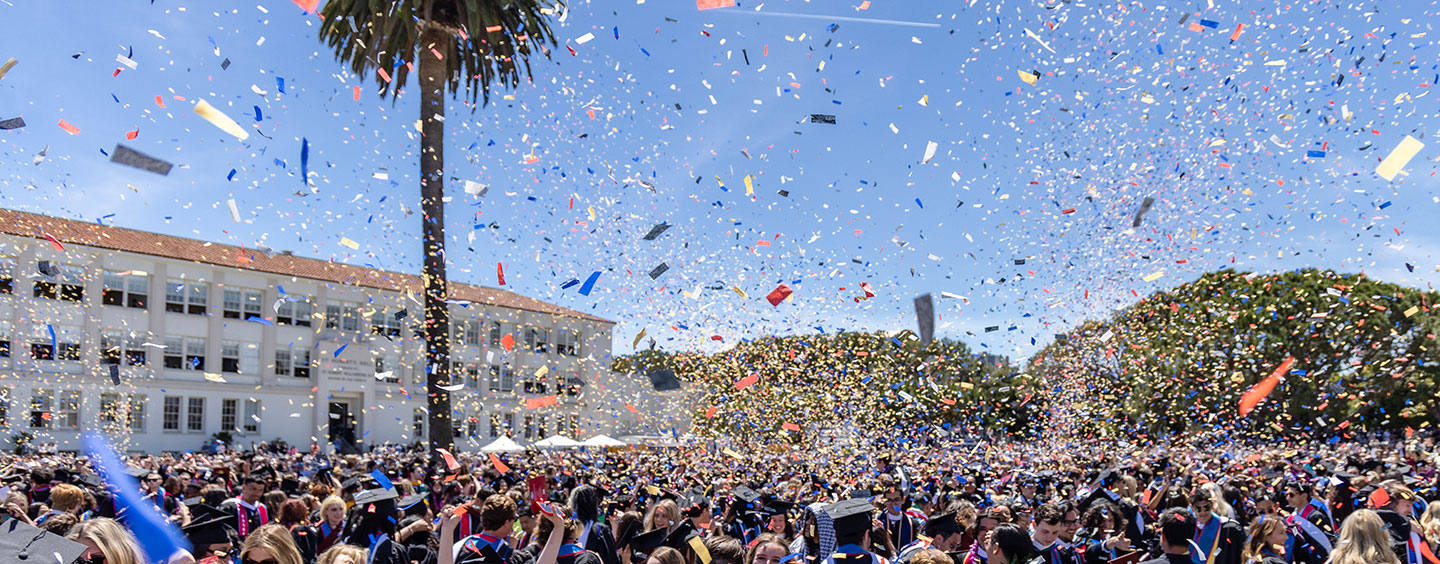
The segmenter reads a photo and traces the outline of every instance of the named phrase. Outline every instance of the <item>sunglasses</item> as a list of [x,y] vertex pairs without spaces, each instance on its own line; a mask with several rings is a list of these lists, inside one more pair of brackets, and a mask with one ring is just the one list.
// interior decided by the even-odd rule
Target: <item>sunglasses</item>
[[274,559],[259,560],[255,560],[248,558],[243,558],[242,561],[243,564],[278,564],[278,560]]

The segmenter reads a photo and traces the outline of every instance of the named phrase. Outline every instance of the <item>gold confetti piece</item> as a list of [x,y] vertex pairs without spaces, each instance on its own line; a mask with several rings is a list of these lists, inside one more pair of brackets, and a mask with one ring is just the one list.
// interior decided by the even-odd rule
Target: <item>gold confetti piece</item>
[[360,244],[346,237],[342,237],[340,241],[340,245],[350,248],[353,250],[358,250]]
[[1389,181],[1393,181],[1394,178],[1415,155],[1424,147],[1424,143],[1411,136],[1407,135],[1384,159],[1376,168],[1376,174]]
[[206,100],[202,99],[194,106],[194,112],[201,117],[205,119],[223,131],[230,134],[243,141],[249,138],[249,133],[227,115],[220,110],[210,105]]
[[1405,317],[1409,318],[1419,312],[1419,306],[1413,306],[1403,312]]
[[0,79],[3,79],[4,77],[18,62],[15,58],[10,58],[2,65],[0,65]]
[[1020,79],[1030,85],[1036,85],[1038,80],[1038,75],[1031,71],[1021,70],[1017,70]]
[[743,299],[747,299],[749,295],[737,286],[732,286],[732,290]]
[[746,196],[753,196],[754,193],[752,177],[750,175],[746,175],[743,180],[746,190]]
[[1142,278],[1146,282],[1151,282],[1160,278],[1164,275],[1163,271],[1159,271]]
[[221,383],[226,383],[226,381],[222,375],[218,373],[212,373],[206,372],[203,373],[205,380],[212,382]]

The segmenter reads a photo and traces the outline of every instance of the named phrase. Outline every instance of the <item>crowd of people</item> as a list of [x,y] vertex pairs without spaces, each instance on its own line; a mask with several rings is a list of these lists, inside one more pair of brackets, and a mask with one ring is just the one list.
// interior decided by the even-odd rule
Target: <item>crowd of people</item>
[[[1423,432],[1409,437],[1373,436],[1305,444],[1236,445],[1019,442],[960,445],[929,440],[792,446],[723,444],[490,454],[381,448],[360,456],[262,448],[234,452],[134,455],[125,459],[139,495],[125,497],[82,456],[64,453],[0,457],[4,519],[0,526],[0,554],[53,544],[57,564],[754,564],[1091,564],[1166,563],[1223,564],[1440,564],[1440,506],[1435,436]],[[190,549],[171,554],[148,554],[137,516],[144,514],[183,532]]]

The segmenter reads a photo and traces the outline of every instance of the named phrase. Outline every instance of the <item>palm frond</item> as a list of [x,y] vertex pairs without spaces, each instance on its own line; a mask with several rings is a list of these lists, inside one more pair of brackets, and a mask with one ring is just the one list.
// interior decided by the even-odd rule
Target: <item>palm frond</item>
[[[429,21],[425,20],[425,0],[329,0],[321,11],[320,38],[330,46],[338,60],[345,61],[357,76],[374,78],[383,97],[397,95],[406,83],[418,53],[433,48],[442,55],[450,92],[458,94],[463,81],[470,102],[489,102],[492,87],[510,89],[519,86],[522,74],[527,81],[533,79],[529,59],[537,50],[548,58],[550,52],[546,45],[554,46],[556,42],[548,20],[564,6],[560,0],[432,0]],[[440,26],[451,40],[442,45],[421,45],[423,26]]]

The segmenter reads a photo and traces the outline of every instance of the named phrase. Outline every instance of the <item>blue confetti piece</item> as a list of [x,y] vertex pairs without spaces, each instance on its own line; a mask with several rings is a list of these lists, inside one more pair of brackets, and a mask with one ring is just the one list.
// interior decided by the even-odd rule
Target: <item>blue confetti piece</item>
[[613,28],[614,38],[618,40],[620,37],[618,29],[618,26],[617,26]]
[[50,344],[52,353],[54,356],[57,352],[57,340],[56,333],[52,325],[47,324],[47,328],[50,340]]
[[309,152],[308,139],[302,137],[301,161],[302,173],[302,185],[308,186],[308,164]]
[[334,351],[332,358],[338,358],[338,357],[341,353],[348,345],[349,344],[344,344],[346,345],[342,345]]
[[579,290],[580,295],[589,296],[602,272],[596,271],[589,276]]
[[253,316],[248,317],[247,321],[252,322],[259,323],[265,325],[269,325],[273,326],[274,323],[261,317],[251,315]]
[[227,181],[232,181],[234,177],[235,177],[237,173],[237,169],[232,169],[227,176]]
[[562,284],[561,289],[567,289],[580,284],[580,280],[572,278],[568,281]]
[[1392,201],[1387,201],[1378,206],[1381,210],[1387,208],[1392,205]]
[[642,48],[641,47],[640,51],[648,57],[652,55],[646,50],[647,49]]
[[263,121],[263,114],[260,107],[257,104],[255,107],[254,105],[255,121],[258,122]]
[[281,77],[276,76],[277,88],[280,93],[285,93],[285,80]]
[[1307,153],[1307,157],[1314,158],[1323,158],[1327,155],[1325,151],[1308,150]]
[[1161,45],[1157,44],[1156,46],[1157,54],[1159,54],[1163,55],[1164,53],[1163,48]]
[[1214,28],[1218,28],[1218,22],[1215,21],[1202,19],[1200,23],[1202,26],[1214,29]]
[[87,434],[84,439],[85,448],[93,465],[114,494],[115,511],[122,515],[121,520],[136,538],[146,562],[164,562],[179,551],[189,550],[190,546],[177,526],[166,519],[155,505],[139,495],[140,489],[134,478],[125,473],[126,468],[110,444],[98,434]]
[[377,469],[372,471],[371,476],[374,477],[381,487],[387,490],[395,489],[393,483],[379,470]]
[[919,207],[923,209],[923,204],[919,198],[916,198],[915,201]]

